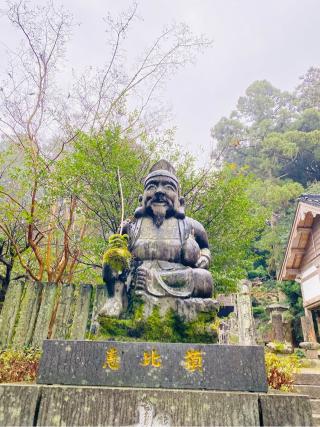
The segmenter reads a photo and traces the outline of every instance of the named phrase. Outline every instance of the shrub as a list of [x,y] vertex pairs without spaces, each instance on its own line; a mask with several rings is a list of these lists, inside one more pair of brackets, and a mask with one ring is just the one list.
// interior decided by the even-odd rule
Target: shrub
[[267,376],[268,384],[271,388],[284,391],[291,391],[293,385],[294,379],[294,375],[300,367],[300,361],[296,355],[283,356],[279,356],[275,354],[270,352],[266,352],[265,357]]
[[38,349],[26,348],[17,350],[13,349],[9,349],[0,351],[0,383],[9,382],[32,382],[35,380],[39,363],[41,353]]
[[302,359],[306,357],[305,354],[305,353],[301,348],[300,350],[299,348],[295,350],[295,355],[299,358],[297,359]]

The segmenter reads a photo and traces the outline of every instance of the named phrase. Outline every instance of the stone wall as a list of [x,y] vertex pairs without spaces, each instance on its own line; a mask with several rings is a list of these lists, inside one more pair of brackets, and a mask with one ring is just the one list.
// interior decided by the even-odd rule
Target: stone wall
[[310,400],[305,396],[282,394],[266,394],[235,392],[228,392],[126,388],[20,385],[1,385],[0,390],[0,426],[61,426],[65,425],[80,426],[192,426],[282,426],[286,425],[295,426],[308,426],[312,425]]

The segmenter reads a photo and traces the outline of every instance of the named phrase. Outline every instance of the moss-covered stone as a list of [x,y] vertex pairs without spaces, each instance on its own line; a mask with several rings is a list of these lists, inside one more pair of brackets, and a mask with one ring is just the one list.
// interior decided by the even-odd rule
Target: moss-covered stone
[[159,307],[155,307],[149,317],[144,318],[143,313],[143,302],[136,297],[129,300],[130,302],[126,317],[121,319],[104,316],[99,318],[99,322],[101,326],[99,335],[95,337],[90,336],[90,338],[99,339],[111,339],[123,341],[143,341],[176,342],[213,343],[217,342],[216,312],[206,313],[200,313],[197,318],[193,321],[188,322],[181,318],[174,310],[170,309],[161,317]]

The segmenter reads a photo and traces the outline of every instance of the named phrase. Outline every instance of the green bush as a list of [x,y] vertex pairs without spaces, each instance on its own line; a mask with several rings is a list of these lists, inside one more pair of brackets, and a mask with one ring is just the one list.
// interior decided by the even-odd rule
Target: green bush
[[280,356],[270,352],[266,352],[265,357],[267,376],[268,384],[271,388],[283,391],[291,391],[293,385],[294,379],[294,375],[298,370],[300,366],[300,361],[296,355]]
[[299,348],[295,350],[295,355],[300,359],[306,358],[305,352],[301,349]]

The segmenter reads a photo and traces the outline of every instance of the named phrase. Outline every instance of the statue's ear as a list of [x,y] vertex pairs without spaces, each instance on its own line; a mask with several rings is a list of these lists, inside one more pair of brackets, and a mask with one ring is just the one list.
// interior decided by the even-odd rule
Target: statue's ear
[[145,208],[143,206],[139,206],[135,211],[134,215],[136,219],[137,218],[140,218],[145,215]]
[[185,201],[183,197],[182,197],[180,198],[179,199],[179,206],[177,210],[176,211],[176,218],[180,219],[184,219],[185,217]]
[[146,207],[142,206],[143,199],[143,195],[139,195],[138,199],[140,206],[136,209],[134,214],[135,218],[139,218],[145,215],[145,208]]

